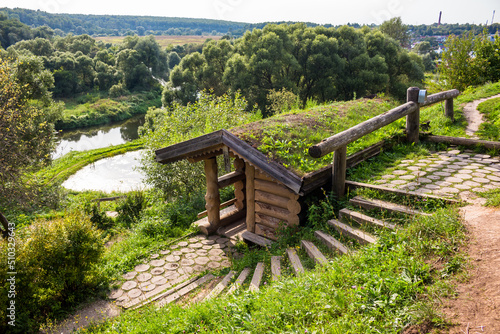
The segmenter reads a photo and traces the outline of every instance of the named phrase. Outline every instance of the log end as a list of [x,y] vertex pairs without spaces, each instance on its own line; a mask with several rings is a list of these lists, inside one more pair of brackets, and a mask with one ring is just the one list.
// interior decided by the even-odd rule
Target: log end
[[314,158],[320,158],[322,155],[321,148],[316,145],[312,146],[311,146],[308,151],[309,151],[309,155]]

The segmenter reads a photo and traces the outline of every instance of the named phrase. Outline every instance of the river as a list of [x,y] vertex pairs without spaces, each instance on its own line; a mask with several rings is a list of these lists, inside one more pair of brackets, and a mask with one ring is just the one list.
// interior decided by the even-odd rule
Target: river
[[[113,157],[100,160],[83,168],[69,178],[63,183],[63,187],[74,191],[95,190],[107,192],[118,191],[124,192],[133,190],[142,189],[146,187],[142,181],[144,175],[137,168],[140,164],[140,156],[142,151],[135,151]],[[82,151],[122,144],[138,138],[138,128],[144,123],[144,115],[140,115],[125,121],[109,125],[100,126],[78,130],[64,132],[59,135],[59,141],[56,149],[52,156],[54,160],[72,151]]]

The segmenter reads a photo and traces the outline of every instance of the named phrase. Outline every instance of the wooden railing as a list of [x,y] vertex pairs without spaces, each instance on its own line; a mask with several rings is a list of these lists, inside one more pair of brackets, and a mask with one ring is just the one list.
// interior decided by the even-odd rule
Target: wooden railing
[[419,103],[418,100],[420,89],[417,87],[410,87],[407,91],[407,102],[382,114],[372,118],[353,127],[323,140],[319,143],[309,148],[309,154],[315,158],[319,158],[334,151],[334,158],[332,170],[332,189],[337,199],[344,195],[345,189],[347,145],[352,142],[405,116],[406,116],[406,138],[408,142],[418,143],[419,137],[420,113],[420,106],[427,106],[438,102],[445,101],[445,115],[453,120],[454,119],[453,108],[453,99],[459,95],[459,91],[455,89],[427,96],[423,103]]

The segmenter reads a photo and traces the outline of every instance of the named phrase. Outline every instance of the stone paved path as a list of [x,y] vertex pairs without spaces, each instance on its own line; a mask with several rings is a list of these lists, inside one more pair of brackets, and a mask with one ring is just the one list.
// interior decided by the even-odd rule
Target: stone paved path
[[462,152],[458,150],[451,150],[431,153],[428,157],[413,160],[409,159],[400,161],[393,169],[374,182],[379,185],[422,193],[433,194],[446,197],[456,197],[467,200],[473,192],[483,192],[491,189],[500,188],[500,158],[482,154],[477,154],[470,151]]
[[198,275],[207,270],[218,270],[231,265],[229,256],[233,251],[234,241],[217,235],[208,237],[201,235],[178,242],[161,251],[157,254],[152,254],[150,258],[142,264],[136,266],[134,270],[123,275],[123,280],[119,288],[110,293],[109,298],[116,301],[116,306],[131,307],[164,291],[169,288],[186,281],[192,277]]

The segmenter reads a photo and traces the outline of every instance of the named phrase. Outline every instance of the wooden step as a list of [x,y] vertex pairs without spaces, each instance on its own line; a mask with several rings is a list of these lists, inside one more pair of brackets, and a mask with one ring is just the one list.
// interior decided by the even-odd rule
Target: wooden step
[[258,291],[260,286],[265,267],[263,262],[259,262],[256,267],[250,285],[249,290],[252,291]]
[[204,300],[208,300],[217,296],[225,289],[231,280],[235,273],[234,271],[230,271],[223,279],[222,281],[218,283],[214,289],[204,298]]
[[303,240],[301,240],[301,244],[303,249],[305,249],[306,252],[309,256],[311,258],[315,261],[315,263],[323,265],[328,263],[328,261],[326,258],[319,250],[311,241]]
[[179,290],[174,292],[175,293],[170,294],[161,300],[157,302],[157,306],[161,307],[178,299],[195,289],[209,281],[213,279],[215,277],[211,274],[208,274],[204,276],[191,283]]
[[326,222],[333,227],[341,234],[346,235],[356,240],[363,245],[376,242],[376,238],[365,232],[347,225],[336,220],[333,219]]
[[301,263],[297,253],[295,249],[291,248],[288,248],[286,251],[290,262],[295,273],[295,275],[298,275],[304,272],[304,269]]
[[271,265],[272,281],[277,281],[281,275],[281,257],[279,256],[272,256],[271,259]]
[[406,214],[411,215],[417,215],[430,216],[430,214],[417,210],[411,208],[407,206],[376,199],[367,199],[361,196],[357,196],[349,200],[352,204],[368,210],[373,209],[385,210],[386,211]]
[[272,245],[272,241],[268,239],[256,234],[249,231],[244,231],[241,235],[244,240],[259,245],[263,247],[267,247]]
[[368,216],[361,213],[345,208],[339,211],[339,216],[341,220],[352,220],[362,225],[365,224],[370,224],[375,226],[393,229],[397,228],[395,224],[385,222],[381,220]]
[[247,267],[248,268],[244,268],[242,272],[240,274],[235,282],[230,288],[227,293],[227,295],[229,295],[233,293],[238,289],[239,289],[246,279],[250,273],[251,271],[251,269]]
[[340,242],[330,235],[325,233],[321,231],[315,231],[315,236],[321,241],[331,250],[335,252],[337,252],[341,254],[347,254],[350,250]]

